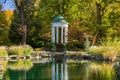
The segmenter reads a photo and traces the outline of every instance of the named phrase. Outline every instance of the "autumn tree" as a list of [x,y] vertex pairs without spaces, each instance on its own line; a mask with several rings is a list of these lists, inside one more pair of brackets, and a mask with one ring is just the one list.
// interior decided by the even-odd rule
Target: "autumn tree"
[[9,31],[11,23],[11,19],[13,15],[13,11],[12,10],[8,10],[6,11],[0,12],[0,22],[1,20],[0,25],[0,42],[1,40],[0,45],[10,45],[11,43],[11,42],[8,36],[9,35]]

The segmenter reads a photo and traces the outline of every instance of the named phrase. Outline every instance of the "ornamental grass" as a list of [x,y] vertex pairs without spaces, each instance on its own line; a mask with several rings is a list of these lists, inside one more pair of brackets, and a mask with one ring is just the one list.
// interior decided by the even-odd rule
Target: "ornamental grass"
[[20,45],[18,46],[12,46],[8,48],[8,54],[11,55],[26,56],[31,55],[33,51],[32,47],[31,47],[27,45],[22,45],[24,46]]
[[102,55],[104,59],[116,59],[119,54],[120,50],[120,49],[119,49],[115,47],[101,46],[98,47],[94,46],[93,48],[93,46],[89,49],[89,53],[92,55]]
[[120,42],[118,38],[116,36],[115,38],[107,37],[106,39],[102,39],[101,41],[101,45],[99,46],[93,46],[89,49],[89,53],[93,55],[101,55],[105,58],[113,59],[114,57],[114,59],[117,58],[118,55],[120,55]]

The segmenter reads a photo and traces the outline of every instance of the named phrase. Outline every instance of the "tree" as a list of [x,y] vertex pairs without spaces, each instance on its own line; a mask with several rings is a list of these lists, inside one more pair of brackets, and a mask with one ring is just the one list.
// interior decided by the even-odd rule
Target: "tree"
[[[113,23],[115,25],[116,23],[109,22],[111,21],[110,16],[116,16],[114,15],[118,16],[116,14],[112,14],[110,13],[114,12],[115,9],[118,14],[119,12],[119,3],[120,5],[119,1],[113,0],[85,0],[85,1],[80,0],[83,5],[84,1],[86,3],[84,5],[85,7],[82,9],[85,10],[81,12],[85,13],[82,15],[86,16],[86,18],[82,18],[83,22],[84,21],[80,26],[82,26],[82,25],[86,27],[88,29],[87,32],[88,33],[93,33],[89,35],[94,36],[93,39],[94,37],[93,44],[95,41],[99,42],[102,38],[107,36],[109,28],[113,29],[113,25],[112,27]],[[116,20],[119,20],[119,18],[116,18]],[[87,5],[86,7],[85,5]],[[82,10],[81,8],[80,10]],[[115,20],[115,17],[114,18]]]
[[9,35],[9,31],[11,23],[11,19],[13,15],[13,11],[9,10],[2,12],[0,12],[0,22],[1,20],[0,25],[0,41],[1,39],[0,45],[7,45],[5,44],[10,45],[11,43],[11,42],[8,36]]
[[[38,4],[39,6],[39,1],[41,0],[29,0],[21,2],[21,0],[19,1],[16,0],[16,3],[18,7],[18,10],[15,10],[14,17],[15,18],[11,21],[13,22],[11,28],[12,34],[10,36],[11,40],[12,39],[13,43],[15,43],[19,44],[20,42],[20,37],[22,37],[22,44],[26,44],[26,39],[28,44],[29,42],[30,44],[34,42],[31,42],[32,39],[33,41],[35,37],[39,35],[38,34],[40,32],[38,32],[41,28],[40,29],[39,17],[36,15],[38,14],[37,11],[39,7]],[[18,39],[17,37],[15,42],[15,40],[14,41],[12,37],[16,36],[14,35],[18,36]],[[20,27],[21,25],[22,27],[22,28]],[[26,30],[27,27],[27,32]],[[14,32],[13,34],[12,32]],[[37,34],[35,34],[36,32]]]
[[14,0],[17,8],[19,12],[21,19],[22,33],[22,44],[25,45],[26,45],[26,39],[27,33],[26,35],[27,31],[27,25],[25,23],[24,8],[24,7],[26,3],[26,1],[25,0],[21,0],[17,1],[19,0]]

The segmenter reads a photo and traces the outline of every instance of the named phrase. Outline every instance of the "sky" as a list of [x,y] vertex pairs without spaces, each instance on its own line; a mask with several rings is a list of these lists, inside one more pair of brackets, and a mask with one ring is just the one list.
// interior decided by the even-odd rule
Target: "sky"
[[0,5],[1,3],[2,7],[1,11],[10,10],[14,10],[15,9],[15,5],[14,0],[6,0],[6,3],[5,0],[0,0]]

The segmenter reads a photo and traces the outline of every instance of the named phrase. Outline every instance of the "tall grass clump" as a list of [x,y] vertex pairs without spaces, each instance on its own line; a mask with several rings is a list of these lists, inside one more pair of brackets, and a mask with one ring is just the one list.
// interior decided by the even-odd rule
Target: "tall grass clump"
[[7,56],[8,56],[8,54],[5,46],[0,46],[0,57]]
[[120,52],[120,42],[118,38],[117,37],[111,38],[113,37],[107,37],[101,40],[101,45],[99,46],[94,46],[93,48],[93,46],[89,49],[89,53],[94,54],[94,55],[99,54],[103,55],[104,58],[111,58],[109,59],[114,58],[116,58]]
[[102,39],[101,44],[105,50],[105,52],[103,54],[104,57],[109,57],[110,58],[117,57],[120,51],[120,41],[118,37],[113,37],[115,38],[109,37],[105,38],[107,39]]
[[27,56],[32,54],[33,50],[34,49],[30,46],[28,45],[24,45],[26,46],[23,46],[22,51],[23,49],[23,54]]
[[33,50],[32,47],[31,47],[27,45],[22,45],[24,46],[20,45],[18,46],[13,46],[9,47],[8,52],[9,55],[15,55],[22,56],[26,56],[31,55]]

